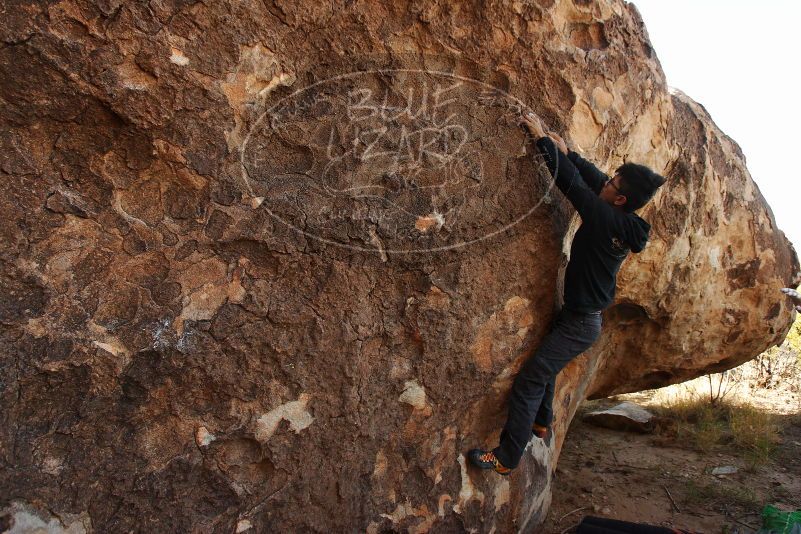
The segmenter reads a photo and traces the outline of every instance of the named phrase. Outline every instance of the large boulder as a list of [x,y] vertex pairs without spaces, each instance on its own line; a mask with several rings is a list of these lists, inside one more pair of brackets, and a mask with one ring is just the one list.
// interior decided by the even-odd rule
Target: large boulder
[[[495,4],[382,2],[128,2],[100,0],[50,2],[4,3],[0,53],[1,257],[0,322],[0,526],[106,532],[507,531],[535,526],[548,509],[550,480],[567,425],[581,399],[668,384],[737,365],[782,340],[794,315],[777,288],[797,284],[798,260],[750,176],[738,145],[717,129],[703,107],[678,92],[670,92],[635,6],[618,0]],[[548,329],[575,219],[516,123],[521,111],[531,109],[605,170],[628,160],[649,164],[669,180],[642,215],[654,225],[646,252],[626,261],[600,342],[560,375],[554,440],[533,442],[519,469],[509,478],[473,471],[464,461],[467,448],[496,442],[512,377]]]

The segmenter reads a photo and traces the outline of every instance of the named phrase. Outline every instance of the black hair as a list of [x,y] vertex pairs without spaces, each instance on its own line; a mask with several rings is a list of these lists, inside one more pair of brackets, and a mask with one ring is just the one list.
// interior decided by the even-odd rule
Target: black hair
[[627,201],[623,208],[626,212],[633,212],[644,206],[655,194],[658,188],[662,186],[665,182],[665,178],[643,165],[632,163],[625,163],[616,169],[616,174],[620,174],[620,185],[619,194],[626,196]]

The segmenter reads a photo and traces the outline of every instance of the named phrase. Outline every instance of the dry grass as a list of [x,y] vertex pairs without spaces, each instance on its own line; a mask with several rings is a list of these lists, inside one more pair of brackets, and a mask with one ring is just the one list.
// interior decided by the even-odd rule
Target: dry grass
[[[765,464],[775,452],[780,440],[780,419],[791,423],[794,418],[801,419],[801,314],[799,314],[785,343],[767,351],[754,360],[725,372],[708,376],[645,393],[649,400],[645,406],[675,423],[679,444],[689,446],[703,452],[720,451],[733,452],[742,457],[751,469]],[[630,399],[637,403],[637,394],[629,394]]]
[[710,506],[717,504],[723,504],[737,506],[746,509],[754,509],[759,507],[760,501],[753,489],[746,487],[727,485],[723,485],[716,482],[704,483],[700,483],[690,480],[687,483],[684,501],[691,504],[702,504]]
[[780,435],[781,429],[774,415],[744,404],[730,406],[728,420],[735,447],[743,451],[750,464],[754,466],[763,464],[769,460],[780,442]]
[[776,416],[740,401],[719,400],[713,403],[708,398],[697,395],[689,395],[675,398],[657,409],[659,415],[675,420],[678,425],[678,435],[682,442],[706,453],[725,448],[734,449],[745,458],[752,468],[767,463],[780,440],[780,428]]

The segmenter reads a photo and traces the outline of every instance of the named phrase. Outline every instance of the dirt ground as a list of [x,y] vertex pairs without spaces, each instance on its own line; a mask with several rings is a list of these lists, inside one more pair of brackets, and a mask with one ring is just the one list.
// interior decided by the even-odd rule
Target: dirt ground
[[[546,534],[568,533],[586,514],[684,529],[711,534],[755,533],[761,524],[760,512],[765,504],[779,505],[784,509],[801,509],[801,416],[797,407],[800,399],[798,392],[784,389],[740,391],[752,404],[775,414],[780,425],[780,444],[768,462],[754,469],[738,451],[723,447],[703,454],[680,436],[648,435],[610,430],[589,425],[578,413],[569,430],[555,475],[552,506],[546,521],[537,531]],[[664,398],[665,389],[585,403],[580,412],[629,400],[648,407]],[[738,472],[728,475],[713,475],[710,470],[723,466],[735,466]]]

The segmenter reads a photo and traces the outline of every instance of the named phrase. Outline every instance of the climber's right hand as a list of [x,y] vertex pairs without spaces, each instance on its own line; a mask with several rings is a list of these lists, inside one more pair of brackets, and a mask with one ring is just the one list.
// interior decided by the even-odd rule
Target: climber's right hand
[[547,135],[552,139],[562,153],[567,154],[569,150],[563,138],[554,132],[549,131]]

